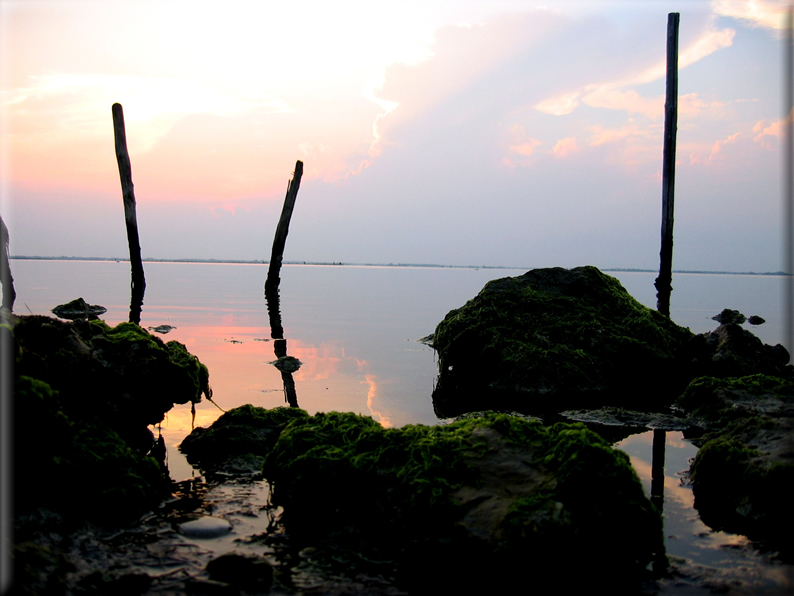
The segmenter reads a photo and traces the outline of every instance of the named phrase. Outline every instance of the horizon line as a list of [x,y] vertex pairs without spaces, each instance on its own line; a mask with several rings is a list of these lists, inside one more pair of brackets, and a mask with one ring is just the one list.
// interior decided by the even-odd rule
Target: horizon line
[[[329,262],[297,260],[284,261],[282,265],[343,266],[368,267],[397,267],[436,268],[481,269],[519,269],[532,270],[534,267],[499,265],[450,265],[419,263],[359,263],[336,261]],[[269,264],[268,260],[261,260],[190,258],[173,259],[159,258],[141,258],[145,262],[181,263],[230,264]],[[8,257],[12,260],[97,261],[107,262],[111,261],[122,262],[130,262],[129,257],[118,258],[114,257],[34,256],[24,255],[14,255]],[[691,270],[673,270],[674,273],[691,274],[744,275],[786,276],[785,272],[780,271],[774,272]],[[657,273],[656,269],[631,268],[612,267],[608,268],[598,268],[602,271],[613,272],[630,272]]]

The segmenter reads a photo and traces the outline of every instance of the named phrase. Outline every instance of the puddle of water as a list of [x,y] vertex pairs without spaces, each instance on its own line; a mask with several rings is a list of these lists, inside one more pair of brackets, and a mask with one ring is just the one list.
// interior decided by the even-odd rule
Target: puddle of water
[[713,530],[702,522],[694,505],[694,496],[688,480],[688,468],[698,449],[680,432],[664,432],[663,494],[654,498],[653,467],[653,452],[654,430],[628,437],[614,445],[628,454],[648,496],[663,507],[665,546],[671,565],[671,577],[659,582],[657,594],[710,594],[714,593],[737,594],[794,594],[794,565],[782,563],[776,557],[776,553],[763,552],[748,537]]

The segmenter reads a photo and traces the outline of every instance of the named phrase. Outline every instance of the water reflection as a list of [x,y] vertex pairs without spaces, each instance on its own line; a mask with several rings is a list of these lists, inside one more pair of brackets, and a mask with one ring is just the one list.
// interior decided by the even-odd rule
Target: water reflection
[[653,429],[652,457],[651,502],[661,511],[663,511],[664,503],[664,485],[665,475],[664,471],[665,451],[666,431],[659,429]]
[[131,294],[129,320],[131,322],[140,325],[145,289],[146,287],[145,282],[137,284],[134,278],[131,287]]
[[[278,285],[278,281],[274,286],[270,285],[266,285],[265,290],[265,297],[271,329],[271,337],[274,341],[274,351],[278,362],[283,362],[288,358],[287,351],[287,345],[282,324],[280,309],[280,303]],[[281,374],[284,388],[285,398],[290,407],[299,407],[297,397],[294,379],[293,380],[292,371],[283,366],[277,366]]]
[[672,568],[667,579],[660,580],[657,595],[689,593],[707,594],[709,589],[698,586],[709,585],[716,591],[738,594],[751,594],[762,593],[777,594],[790,593],[792,566],[776,559],[774,553],[761,551],[757,545],[744,536],[714,530],[702,522],[694,506],[694,497],[688,475],[690,463],[697,453],[697,447],[680,432],[656,430],[629,436],[614,445],[628,454],[646,492],[663,511],[665,549]]

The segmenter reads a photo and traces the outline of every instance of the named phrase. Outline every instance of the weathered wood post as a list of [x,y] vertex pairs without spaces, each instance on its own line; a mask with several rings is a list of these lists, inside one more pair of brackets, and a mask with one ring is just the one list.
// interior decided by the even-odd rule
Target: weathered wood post
[[666,316],[670,317],[670,297],[672,290],[672,263],[673,241],[674,198],[677,118],[678,78],[678,63],[679,13],[669,13],[667,32],[667,68],[665,114],[662,183],[662,210],[660,271],[655,283],[657,291],[657,310]]
[[784,337],[785,347],[794,355],[794,124],[792,118],[794,107],[794,5],[788,9],[784,48],[784,116],[785,127],[784,134],[784,203],[783,207],[784,227],[784,257],[783,261],[784,271]]
[[9,235],[8,230],[1,216],[0,217],[0,256],[0,284],[2,284],[2,308],[12,311],[16,296],[13,280],[10,267],[9,248]]
[[265,287],[267,291],[277,290],[280,280],[279,275],[290,221],[298,192],[303,171],[303,161],[297,160],[293,178],[289,183],[280,219],[276,229]]
[[[265,295],[271,328],[271,337],[274,341],[274,349],[277,360],[287,356],[287,347],[281,320],[279,292],[280,277],[279,277],[288,230],[303,171],[303,161],[297,160],[293,178],[289,183],[280,219],[275,234],[265,287]],[[280,369],[285,393],[285,398],[291,407],[298,407],[297,395],[294,380],[291,372]]]
[[114,102],[112,109],[116,153],[122,189],[131,266],[131,294],[130,321],[139,325],[145,287],[145,282],[137,223],[136,206],[131,171],[131,164],[127,148],[125,128],[122,105]]

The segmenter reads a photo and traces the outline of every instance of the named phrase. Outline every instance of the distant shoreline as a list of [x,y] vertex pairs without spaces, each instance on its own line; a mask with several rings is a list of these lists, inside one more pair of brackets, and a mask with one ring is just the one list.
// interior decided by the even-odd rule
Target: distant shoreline
[[[436,268],[463,269],[520,269],[529,270],[533,267],[514,266],[472,265],[453,265],[402,263],[363,263],[341,262],[289,261],[284,260],[283,265],[341,266],[372,267]],[[143,262],[216,264],[269,264],[264,260],[204,259],[171,259],[143,258]],[[129,262],[129,258],[85,257],[70,257],[66,256],[54,257],[16,255],[10,256],[10,260],[72,261],[106,261]],[[674,270],[673,273],[686,274],[736,275],[785,276],[785,272],[746,272],[724,271],[688,270]],[[611,272],[628,272],[657,273],[657,270],[632,268],[603,268],[602,271]]]

